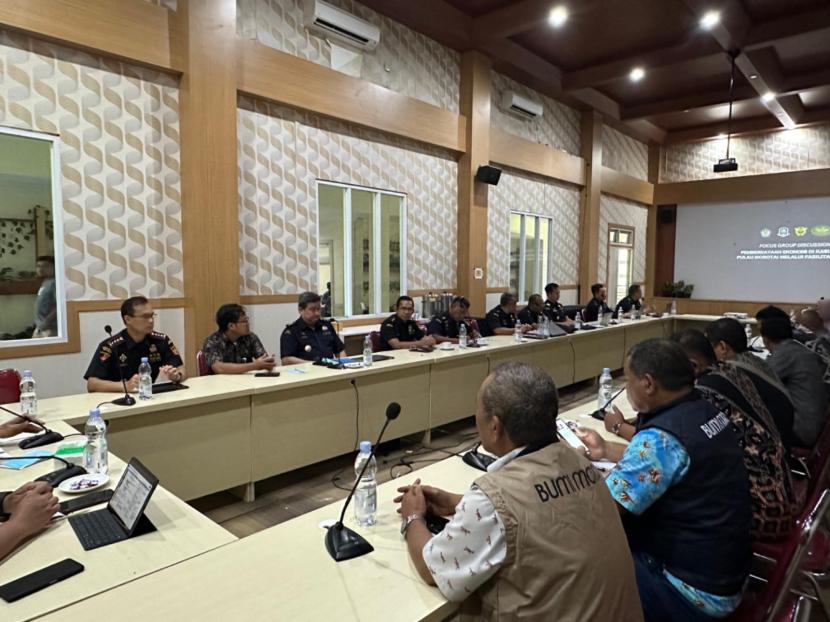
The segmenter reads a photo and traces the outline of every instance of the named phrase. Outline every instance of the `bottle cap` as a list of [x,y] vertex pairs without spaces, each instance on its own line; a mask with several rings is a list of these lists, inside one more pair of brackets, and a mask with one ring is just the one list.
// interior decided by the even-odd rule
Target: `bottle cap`
[[22,375],[22,377],[30,377],[32,376],[32,372],[29,370],[23,370]]
[[610,375],[610,369],[606,367],[607,368],[603,368],[603,374],[609,373]]
[[141,359],[141,363],[148,363],[148,357],[142,357]]
[[361,441],[359,445],[360,452],[363,453],[370,453],[372,449],[372,445],[370,441]]
[[94,408],[89,411],[89,416],[92,417],[100,417],[101,413],[99,409],[98,408]]

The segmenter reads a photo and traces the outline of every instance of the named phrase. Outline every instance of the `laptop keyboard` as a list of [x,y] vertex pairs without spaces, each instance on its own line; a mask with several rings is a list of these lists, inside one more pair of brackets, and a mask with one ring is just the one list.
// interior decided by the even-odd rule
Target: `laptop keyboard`
[[127,539],[126,535],[123,530],[108,509],[104,509],[87,513],[74,515],[69,517],[69,521],[85,550],[88,550]]

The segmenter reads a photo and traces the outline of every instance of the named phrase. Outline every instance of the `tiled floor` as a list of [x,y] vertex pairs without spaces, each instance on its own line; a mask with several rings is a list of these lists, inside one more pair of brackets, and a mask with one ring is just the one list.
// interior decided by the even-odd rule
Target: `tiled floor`
[[[256,500],[252,503],[244,503],[230,493],[223,492],[192,501],[191,505],[240,538],[247,536],[346,497],[354,477],[353,470],[354,453],[259,482],[256,486]],[[381,444],[381,453],[378,457],[378,481],[382,483],[411,471],[401,461],[411,463],[411,469],[415,470],[445,458],[453,452],[462,453],[475,445],[477,439],[473,417],[433,430],[431,447],[421,445],[421,435]],[[560,412],[595,399],[595,383],[588,381],[560,390]],[[336,485],[332,482],[339,473]]]

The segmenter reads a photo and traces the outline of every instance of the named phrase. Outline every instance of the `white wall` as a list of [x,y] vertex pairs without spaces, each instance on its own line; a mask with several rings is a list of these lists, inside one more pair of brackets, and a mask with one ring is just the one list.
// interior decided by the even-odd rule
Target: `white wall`
[[[0,368],[14,368],[20,370],[31,370],[38,384],[37,393],[40,398],[79,393],[87,390],[83,376],[95,352],[97,345],[106,337],[103,326],[110,323],[115,333],[123,328],[119,311],[109,311],[80,313],[81,351],[77,353],[16,359],[0,360]],[[184,341],[184,309],[157,309],[158,317],[155,324],[156,330],[169,335],[185,357],[188,355],[183,351]]]
[[284,304],[257,304],[245,305],[251,322],[251,331],[257,334],[267,351],[279,358],[279,345],[280,337],[286,325],[295,321],[298,317],[298,308],[296,303],[288,303]]

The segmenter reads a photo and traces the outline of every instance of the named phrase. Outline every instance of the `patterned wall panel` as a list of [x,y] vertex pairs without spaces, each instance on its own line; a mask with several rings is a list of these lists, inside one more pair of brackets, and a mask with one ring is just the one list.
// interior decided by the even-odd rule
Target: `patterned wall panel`
[[607,277],[608,247],[608,224],[624,225],[635,229],[634,239],[635,243],[633,263],[633,281],[642,283],[646,277],[646,255],[648,211],[644,205],[602,193],[600,205],[599,275],[600,281],[605,281]]
[[240,97],[238,114],[241,274],[243,295],[296,293],[317,288],[317,207],[316,180],[320,179],[402,192],[407,195],[407,285],[409,289],[441,289],[454,287],[456,283],[456,241],[457,163],[448,153],[415,145],[407,141],[384,136],[380,133],[257,100]]
[[[581,135],[580,127],[581,117],[580,112],[558,102],[516,82],[503,74],[492,72],[492,92],[491,123],[502,130],[534,142],[563,150],[574,155],[580,155]],[[505,111],[501,101],[507,91],[513,91],[543,106],[543,115],[533,120],[527,120],[514,114]]]
[[119,299],[136,293],[158,298],[183,296],[179,150],[178,92],[176,81],[165,75],[112,60],[106,60],[13,33],[0,31],[0,125],[60,134],[65,260],[68,300]]
[[[460,57],[458,53],[352,0],[325,0],[379,27],[382,39],[376,49],[363,54],[360,78],[403,94],[455,112],[459,111]],[[239,35],[328,67],[331,67],[331,47],[324,39],[309,32],[303,25],[303,0],[238,0],[237,31]]]
[[661,163],[660,181],[665,183],[802,170],[830,167],[830,125],[812,127],[732,138],[730,146],[730,155],[737,159],[740,168],[736,172],[715,174],[712,166],[721,158],[725,157],[726,139],[720,139],[694,143],[671,145],[664,150],[664,157]]
[[488,287],[506,287],[509,283],[510,222],[510,211],[527,212],[553,218],[554,228],[552,246],[554,254],[552,278],[561,284],[573,284],[578,282],[579,225],[580,191],[576,186],[560,184],[512,171],[502,173],[499,184],[490,188],[488,220]]
[[630,176],[644,180],[648,180],[648,149],[647,145],[622,133],[615,129],[604,125],[602,133],[603,150],[602,155],[603,166],[613,169]]

